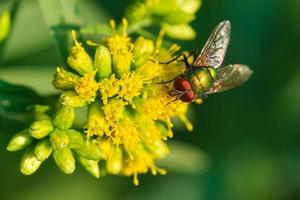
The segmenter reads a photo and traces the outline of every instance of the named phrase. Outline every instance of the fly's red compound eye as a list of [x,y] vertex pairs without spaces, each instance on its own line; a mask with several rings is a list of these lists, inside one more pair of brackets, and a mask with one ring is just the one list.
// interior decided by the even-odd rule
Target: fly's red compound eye
[[179,99],[184,102],[192,102],[193,101],[195,96],[195,92],[192,90],[190,91],[189,91],[181,95],[180,95]]
[[190,84],[187,80],[182,77],[179,77],[174,81],[173,86],[175,90],[183,92],[191,90],[192,88]]

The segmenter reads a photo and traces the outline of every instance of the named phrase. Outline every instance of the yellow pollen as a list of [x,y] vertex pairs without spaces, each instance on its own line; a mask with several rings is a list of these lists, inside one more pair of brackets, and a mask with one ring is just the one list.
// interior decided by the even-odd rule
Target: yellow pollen
[[98,85],[96,81],[94,80],[95,72],[91,73],[88,73],[81,77],[75,86],[75,90],[78,95],[83,98],[89,103],[94,101],[95,100],[98,88]]

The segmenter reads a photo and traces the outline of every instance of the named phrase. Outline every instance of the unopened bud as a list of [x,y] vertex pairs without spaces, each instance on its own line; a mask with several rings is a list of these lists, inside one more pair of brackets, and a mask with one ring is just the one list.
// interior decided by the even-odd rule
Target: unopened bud
[[13,136],[10,141],[7,147],[7,150],[10,151],[16,151],[20,150],[29,145],[33,142],[33,138],[31,137],[29,132],[28,129],[26,129],[22,131]]
[[86,103],[85,99],[78,95],[73,91],[67,91],[62,93],[59,99],[60,103],[67,106],[78,107],[82,107],[86,105]]
[[68,146],[69,142],[69,140],[68,136],[66,132],[58,129],[55,129],[50,135],[50,141],[53,148],[57,150],[60,150]]
[[123,167],[123,154],[122,150],[120,146],[117,146],[113,149],[112,150],[113,152],[112,153],[109,157],[106,164],[107,171],[112,174],[119,174],[121,171]]
[[40,120],[42,121],[37,121],[30,125],[29,131],[31,136],[37,139],[40,139],[47,136],[50,132],[52,132],[54,128],[50,120]]
[[169,24],[174,24],[172,25],[179,24],[187,24],[194,20],[196,15],[187,13],[181,11],[177,11],[175,12],[174,12],[167,14],[163,16],[162,16],[161,20],[166,23]]
[[38,142],[34,149],[34,152],[36,157],[39,161],[43,161],[47,159],[51,154],[53,150],[52,146],[49,140],[48,139],[47,137],[46,139],[42,139],[44,140]]
[[82,145],[82,147],[78,149],[75,149],[75,152],[81,156],[82,156],[88,159],[95,160],[100,160],[102,157],[102,153],[98,145],[94,143],[90,142],[90,143]]
[[75,44],[71,49],[67,62],[71,68],[78,72],[80,75],[84,75],[86,73],[93,72],[93,64],[92,60],[88,54],[84,49],[81,44],[81,43],[78,42],[76,38],[76,32],[74,31],[72,31],[72,36],[75,43]]
[[92,175],[97,178],[101,177],[100,176],[100,169],[98,164],[99,162],[100,161],[90,160],[84,157],[80,156],[77,157],[78,160],[87,171]]
[[105,120],[105,115],[101,107],[103,106],[101,104],[100,106],[100,101],[96,101],[89,105],[88,110],[88,118],[86,126],[87,132],[88,137],[94,135],[101,136],[104,134]]
[[70,129],[70,130],[65,131],[67,132],[68,139],[69,137],[69,142],[68,147],[73,149],[77,149],[82,147],[84,145],[84,141],[83,138],[82,133],[79,132],[75,130]]
[[118,53],[113,54],[112,61],[113,59],[113,70],[118,78],[121,78],[124,73],[130,72],[131,68],[131,63],[133,59],[133,55],[132,52],[128,51],[129,50],[125,50]]
[[60,105],[56,113],[55,117],[54,122],[53,122],[56,127],[62,130],[66,130],[70,128],[72,125],[75,118],[75,111],[73,107],[71,106]]
[[134,45],[134,49],[133,52],[135,61],[134,63],[134,67],[136,68],[140,66],[145,63],[145,62],[152,53],[153,55],[154,49],[154,44],[152,40],[149,40],[142,37],[140,37],[135,41]]
[[129,20],[130,23],[132,23],[140,21],[146,18],[148,14],[148,10],[145,4],[141,3],[135,3],[130,5],[126,8],[125,14],[125,18]]
[[185,40],[191,40],[195,38],[196,36],[196,34],[193,28],[187,24],[177,24],[175,25],[166,25],[164,26],[164,30],[165,30],[167,35],[172,38],[176,39]]
[[59,169],[66,174],[72,174],[75,170],[75,160],[73,156],[72,151],[68,148],[64,148],[60,150],[54,150],[53,157]]
[[40,166],[42,162],[37,159],[34,153],[34,152],[33,148],[29,148],[23,155],[20,162],[20,170],[22,174],[26,175],[30,175],[34,173]]
[[112,72],[112,58],[109,49],[102,45],[101,45],[96,49],[94,61],[94,66],[97,71],[97,78],[100,79],[104,78],[109,77]]
[[53,86],[58,89],[65,90],[69,89],[73,89],[75,85],[79,79],[80,77],[74,74],[63,69],[58,67],[54,76],[54,78],[52,82]]

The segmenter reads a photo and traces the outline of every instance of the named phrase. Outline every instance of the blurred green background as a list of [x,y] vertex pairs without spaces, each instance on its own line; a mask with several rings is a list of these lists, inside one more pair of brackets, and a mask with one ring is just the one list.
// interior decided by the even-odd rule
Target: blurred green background
[[[195,129],[191,134],[180,127],[175,130],[175,141],[180,141],[190,145],[181,147],[181,151],[173,154],[173,169],[165,176],[140,176],[140,186],[134,187],[130,178],[108,176],[98,180],[90,176],[80,167],[73,176],[62,175],[52,161],[45,163],[37,173],[28,177],[21,175],[18,168],[21,153],[9,153],[5,149],[9,139],[16,131],[25,126],[26,122],[17,119],[8,114],[0,119],[0,199],[11,200],[29,200],[102,199],[139,199],[146,200],[150,199],[225,200],[300,200],[300,53],[300,0],[242,0],[204,0],[196,20],[191,24],[197,30],[197,38],[193,41],[178,42],[185,51],[202,47],[212,29],[222,20],[229,19],[232,24],[232,35],[231,42],[225,63],[244,63],[250,66],[254,71],[253,77],[245,85],[225,93],[212,95],[201,105],[192,105],[191,114]],[[7,43],[3,57],[4,61],[0,67],[0,79],[32,87],[41,94],[50,94],[55,91],[50,84],[55,67],[61,63],[41,14],[38,4],[35,0],[21,1],[15,20],[13,32]],[[87,24],[105,22],[112,17],[120,21],[127,1],[107,0],[79,0],[79,13]],[[196,170],[185,167],[186,162],[193,164],[193,158],[203,163]],[[0,13],[7,8],[4,0],[0,3]],[[183,163],[174,160],[184,158]],[[197,152],[194,156],[189,154]]]

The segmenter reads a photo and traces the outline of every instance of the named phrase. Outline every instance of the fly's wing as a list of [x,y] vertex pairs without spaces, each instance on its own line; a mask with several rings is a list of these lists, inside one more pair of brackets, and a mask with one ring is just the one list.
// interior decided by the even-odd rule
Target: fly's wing
[[251,69],[248,66],[240,64],[236,64],[234,65],[230,65],[220,68],[218,74],[218,78],[215,82],[213,87],[209,90],[208,94],[222,92],[238,86],[242,84],[248,80],[252,74],[253,73]]
[[198,57],[196,59],[194,63],[195,68],[196,67],[210,67],[219,68],[223,62],[229,42],[230,41],[231,25],[229,21],[223,21],[216,27],[209,37],[209,38]]

